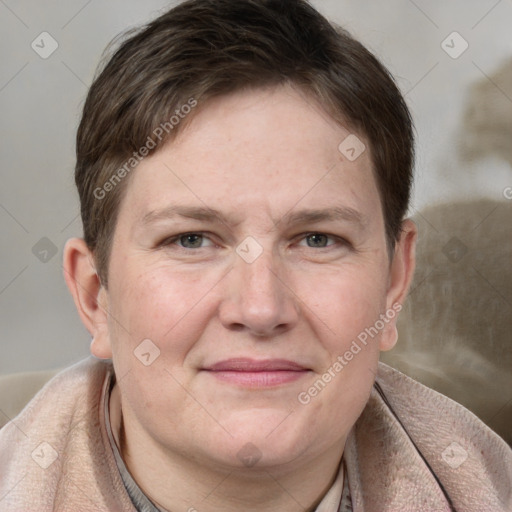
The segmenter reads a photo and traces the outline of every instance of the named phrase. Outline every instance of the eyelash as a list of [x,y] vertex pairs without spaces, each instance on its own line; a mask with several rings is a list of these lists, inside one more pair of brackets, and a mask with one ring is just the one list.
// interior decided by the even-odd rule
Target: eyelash
[[[208,233],[202,232],[188,232],[179,234],[167,239],[163,240],[158,246],[168,247],[175,244],[181,250],[189,252],[191,251],[208,248],[207,247],[187,248],[176,244],[181,238],[187,236],[198,235],[209,239],[214,244],[216,243],[208,237]],[[316,247],[316,249],[328,249],[337,245],[340,245],[352,249],[352,244],[345,239],[331,234],[320,232],[308,232],[300,235],[299,241],[304,240],[313,235],[322,235],[335,242],[324,247]],[[315,249],[315,247],[304,246],[311,249]]]

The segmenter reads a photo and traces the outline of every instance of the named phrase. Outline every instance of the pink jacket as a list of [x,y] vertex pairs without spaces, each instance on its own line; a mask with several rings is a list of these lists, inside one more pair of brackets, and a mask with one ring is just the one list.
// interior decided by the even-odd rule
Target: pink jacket
[[[379,363],[379,370],[369,402],[349,435],[345,449],[345,459],[354,512],[512,512],[512,449],[463,406],[407,377],[383,363]],[[110,447],[104,425],[103,403],[107,378],[112,369],[111,364],[90,358],[56,375],[16,417],[0,431],[0,508],[1,512],[100,511],[135,511],[123,484]]]

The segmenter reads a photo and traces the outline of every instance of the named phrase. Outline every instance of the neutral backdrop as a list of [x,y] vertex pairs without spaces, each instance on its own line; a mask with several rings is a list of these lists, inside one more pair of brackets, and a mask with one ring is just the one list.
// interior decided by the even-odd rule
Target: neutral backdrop
[[[121,31],[148,21],[175,2],[159,0],[88,0],[0,0],[0,141],[1,149],[0,228],[2,233],[0,283],[1,336],[0,341],[0,374],[66,366],[87,355],[90,338],[80,321],[62,277],[62,249],[67,238],[81,235],[78,202],[73,180],[75,134],[83,101],[104,47]],[[512,88],[510,82],[512,43],[510,35],[512,0],[390,0],[383,2],[364,0],[317,0],[313,2],[327,16],[350,31],[378,55],[396,77],[415,118],[418,139],[416,177],[412,214],[432,204],[483,197],[502,202],[511,197],[512,176],[509,132],[512,115]],[[46,37],[46,52],[50,47],[48,36],[39,36],[47,31],[59,47],[44,60],[32,47]]]

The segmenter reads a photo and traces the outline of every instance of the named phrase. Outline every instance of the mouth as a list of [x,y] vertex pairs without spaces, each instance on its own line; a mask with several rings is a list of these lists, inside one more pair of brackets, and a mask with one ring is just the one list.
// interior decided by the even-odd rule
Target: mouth
[[255,360],[248,358],[236,358],[218,362],[202,370],[209,373],[218,380],[240,386],[257,388],[266,387],[271,387],[293,382],[307,375],[311,370],[293,361],[281,359]]

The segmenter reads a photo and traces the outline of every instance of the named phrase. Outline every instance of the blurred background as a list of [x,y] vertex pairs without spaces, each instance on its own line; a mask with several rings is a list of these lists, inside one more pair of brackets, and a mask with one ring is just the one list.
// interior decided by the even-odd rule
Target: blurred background
[[[465,404],[495,428],[512,430],[512,283],[511,278],[512,206],[512,40],[510,36],[511,0],[389,0],[385,3],[366,0],[313,0],[313,4],[329,18],[348,30],[370,48],[393,73],[412,111],[417,131],[416,183],[411,213],[420,226],[419,264],[410,299],[400,319],[400,339],[397,347],[382,359]],[[62,249],[67,238],[81,235],[78,200],[73,181],[74,139],[84,98],[104,48],[121,31],[148,21],[177,2],[164,1],[98,0],[0,0],[0,109],[1,151],[0,226],[2,233],[0,283],[1,338],[0,343],[0,374],[65,367],[87,355],[90,339],[77,314],[62,277]]]

